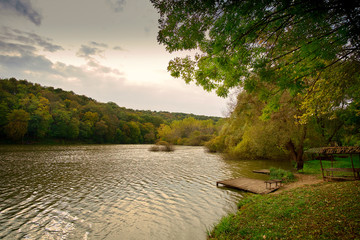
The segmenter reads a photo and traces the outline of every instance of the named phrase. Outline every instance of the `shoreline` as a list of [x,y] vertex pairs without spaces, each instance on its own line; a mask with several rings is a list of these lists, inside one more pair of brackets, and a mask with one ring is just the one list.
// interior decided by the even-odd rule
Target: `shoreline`
[[214,227],[209,233],[208,239],[306,239],[310,238],[317,239],[358,239],[360,236],[360,215],[360,203],[357,198],[360,194],[360,181],[324,181],[319,174],[313,174],[295,173],[297,182],[286,183],[281,188],[274,192],[269,194],[263,195],[254,194],[246,197],[238,203],[238,209],[235,213],[224,216]]

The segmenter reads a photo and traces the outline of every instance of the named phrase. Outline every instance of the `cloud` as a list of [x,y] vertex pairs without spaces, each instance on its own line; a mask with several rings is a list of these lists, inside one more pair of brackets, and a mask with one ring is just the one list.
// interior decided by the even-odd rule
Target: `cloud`
[[52,62],[43,56],[28,54],[24,54],[20,56],[17,56],[0,55],[0,66],[2,69],[3,74],[6,72],[12,74],[15,72],[43,72],[55,74],[61,74],[52,68],[53,64]]
[[32,22],[36,25],[40,25],[41,24],[42,16],[35,10],[33,8],[31,4],[30,0],[0,0],[0,6],[4,9],[8,9],[12,11],[14,11],[18,14],[23,16]]
[[17,49],[22,52],[23,52],[25,48],[30,51],[36,51],[37,47],[41,48],[45,51],[51,52],[55,52],[64,49],[60,46],[52,43],[52,39],[46,38],[43,37],[34,33],[27,32],[14,29],[7,27],[0,27],[0,39],[3,43],[3,47],[6,47],[6,49],[3,48],[3,50],[13,51]]
[[85,45],[81,45],[81,47],[76,54],[78,55],[76,56],[82,57],[86,59],[91,59],[93,55],[100,55],[103,51],[103,50],[96,47],[93,47]]
[[125,49],[120,46],[117,46],[113,47],[113,50],[124,51]]
[[117,69],[113,68],[112,68],[102,65],[97,62],[93,60],[92,60],[87,63],[88,68],[89,67],[94,71],[100,72],[104,74],[111,74],[119,76],[121,76],[124,74]]
[[93,41],[91,42],[90,43],[90,44],[97,47],[108,48],[108,45],[104,43],[98,43]]
[[208,93],[191,86],[183,84],[181,85],[169,83],[169,84],[152,83],[146,84],[135,84],[127,81],[126,76],[123,72],[117,69],[106,66],[94,60],[89,60],[86,64],[79,66],[58,62],[54,63],[44,56],[24,54],[20,56],[8,56],[0,55],[0,77],[5,78],[14,77],[20,79],[24,79],[47,86],[59,88],[88,96],[102,102],[106,102],[110,101],[115,102],[120,106],[136,109],[156,110],[157,111],[190,112],[207,115],[219,115],[218,110],[224,104],[218,98],[210,97]]
[[53,52],[64,49],[61,46],[51,43],[51,39],[45,38],[33,33],[18,30],[6,27],[2,27],[0,30],[0,67],[2,74],[8,73],[10,76],[15,73],[36,72],[42,72],[54,74],[62,74],[53,69],[53,63],[45,57],[37,53],[39,49],[43,49],[44,51]]
[[113,11],[118,12],[124,11],[123,10],[123,8],[126,3],[126,0],[106,0],[106,2],[110,7]]
[[76,54],[77,56],[82,57],[89,60],[90,59],[92,59],[92,56],[101,55],[104,51],[104,50],[108,48],[108,45],[105,43],[100,43],[93,41],[92,40],[89,44],[85,45],[83,43],[80,48]]
[[1,40],[0,41],[0,54],[8,55],[9,54],[21,54],[31,53],[35,51],[36,49],[35,47],[28,45],[20,44],[5,42]]

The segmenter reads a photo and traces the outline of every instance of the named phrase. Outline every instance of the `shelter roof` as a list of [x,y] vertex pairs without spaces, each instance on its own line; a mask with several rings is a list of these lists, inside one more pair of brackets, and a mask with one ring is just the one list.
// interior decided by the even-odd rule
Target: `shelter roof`
[[360,147],[352,146],[344,146],[340,147],[328,147],[316,148],[312,148],[306,151],[308,153],[328,154],[360,154]]

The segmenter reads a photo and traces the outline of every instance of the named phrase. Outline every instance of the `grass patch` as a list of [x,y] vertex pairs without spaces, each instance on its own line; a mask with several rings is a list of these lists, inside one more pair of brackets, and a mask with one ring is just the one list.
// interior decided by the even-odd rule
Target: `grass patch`
[[[305,162],[302,172],[308,174],[321,174],[321,170],[320,161],[318,160],[310,160]],[[349,158],[336,158],[336,154],[335,156],[335,160],[332,165],[336,168],[352,168],[351,160],[349,156]],[[359,155],[354,155],[353,158],[354,167],[356,168],[360,168],[360,164]],[[326,168],[330,168],[331,166],[331,161],[322,161],[323,167]]]
[[237,213],[224,217],[221,221],[209,234],[209,239],[360,239],[360,181],[354,181],[352,182],[327,182],[291,190],[278,195],[264,195],[266,196],[254,195],[242,200],[238,205],[239,209]]
[[279,179],[286,183],[287,182],[291,182],[295,181],[295,177],[293,173],[289,171],[281,169],[274,168],[270,168],[270,179]]

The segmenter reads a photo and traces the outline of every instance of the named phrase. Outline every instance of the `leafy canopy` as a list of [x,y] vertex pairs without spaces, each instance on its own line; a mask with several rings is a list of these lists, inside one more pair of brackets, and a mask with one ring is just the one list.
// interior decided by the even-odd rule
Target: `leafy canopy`
[[[195,57],[176,58],[169,62],[168,69],[173,77],[181,77],[187,82],[194,81],[208,91],[215,90],[219,96],[226,96],[231,88],[239,86],[250,92],[259,91],[263,97],[264,101],[286,90],[294,96],[309,88],[308,79],[318,79],[327,68],[335,69],[348,61],[359,61],[360,39],[360,5],[359,0],[352,1],[336,0],[261,0],[257,1],[249,0],[186,0],[182,1],[174,0],[151,0],[154,6],[160,12],[158,42],[165,45],[169,52],[184,50],[193,50],[197,52]],[[265,83],[269,83],[276,86],[268,90]]]

